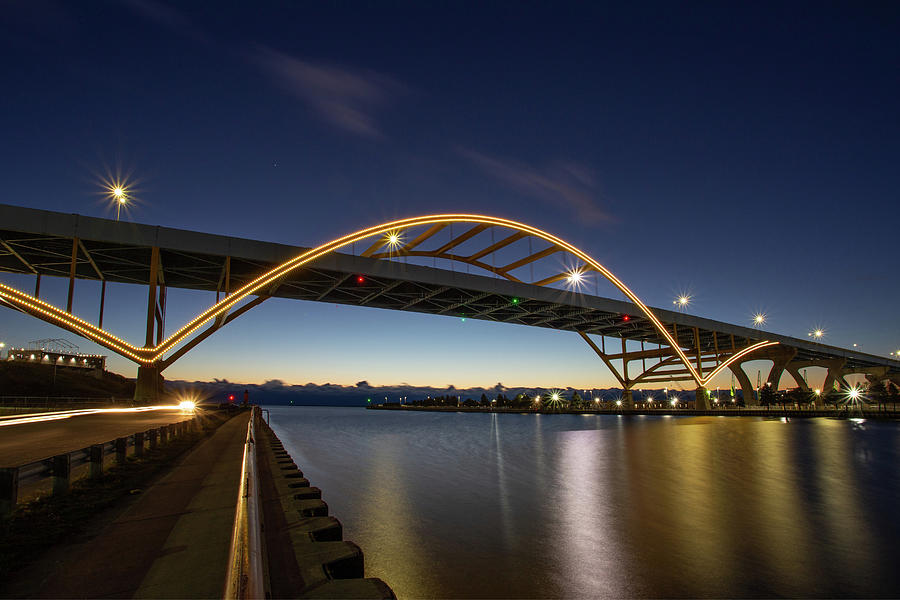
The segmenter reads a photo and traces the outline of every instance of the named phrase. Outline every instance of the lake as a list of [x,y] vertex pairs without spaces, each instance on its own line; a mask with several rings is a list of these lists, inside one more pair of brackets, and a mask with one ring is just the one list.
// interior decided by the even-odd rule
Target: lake
[[897,423],[824,419],[768,420],[764,418],[440,413],[321,407],[268,407],[273,428],[344,527],[344,536],[363,547],[367,575],[383,578],[400,598],[573,598],[898,596],[900,589],[900,428]]

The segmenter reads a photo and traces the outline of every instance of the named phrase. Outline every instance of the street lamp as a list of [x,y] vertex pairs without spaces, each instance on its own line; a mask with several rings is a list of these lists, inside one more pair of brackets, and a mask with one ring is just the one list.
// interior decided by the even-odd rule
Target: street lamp
[[756,328],[764,324],[766,320],[766,314],[761,312],[755,314],[753,318],[753,323]]
[[571,286],[578,288],[582,284],[584,276],[583,270],[579,269],[574,269],[569,271],[566,277],[567,283],[570,287]]
[[687,294],[680,294],[673,302],[679,309],[683,309],[687,307],[691,300],[691,296]]
[[116,221],[118,221],[122,211],[122,207],[126,205],[129,199],[128,190],[128,186],[123,183],[114,182],[106,187],[108,198],[116,203]]

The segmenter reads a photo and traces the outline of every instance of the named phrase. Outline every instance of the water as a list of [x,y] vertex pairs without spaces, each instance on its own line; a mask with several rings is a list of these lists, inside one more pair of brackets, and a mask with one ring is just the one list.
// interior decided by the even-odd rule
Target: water
[[345,408],[271,408],[272,425],[312,484],[320,487],[332,513],[344,523],[345,538],[358,543],[365,551],[367,575],[384,578],[401,598],[807,597],[900,595],[900,428],[897,424],[816,419],[789,421],[718,417],[620,417],[616,416],[423,413]]

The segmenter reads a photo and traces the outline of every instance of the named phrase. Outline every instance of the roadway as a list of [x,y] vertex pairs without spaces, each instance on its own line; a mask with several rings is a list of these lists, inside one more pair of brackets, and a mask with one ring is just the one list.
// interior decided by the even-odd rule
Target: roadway
[[0,419],[0,468],[19,466],[92,445],[106,442],[138,432],[185,420],[191,416],[175,406],[152,410],[136,411],[126,409],[122,412],[112,412],[108,409],[101,409],[89,414],[80,414],[48,421],[46,417],[61,416],[60,413],[41,413],[25,423],[20,415]]
[[[249,412],[244,412],[225,422],[211,435],[174,463],[170,472],[127,501],[85,525],[85,533],[57,547],[1,584],[0,597],[67,598],[222,598],[240,482]],[[152,416],[142,416],[129,422],[136,430],[153,425]],[[179,415],[170,414],[155,417],[177,421]]]

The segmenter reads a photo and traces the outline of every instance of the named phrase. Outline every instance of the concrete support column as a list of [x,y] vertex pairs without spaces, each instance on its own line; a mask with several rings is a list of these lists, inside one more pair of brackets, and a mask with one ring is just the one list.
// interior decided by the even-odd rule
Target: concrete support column
[[805,392],[809,392],[810,390],[808,384],[803,377],[798,368],[797,368],[789,364],[785,368],[793,378],[796,382],[799,388]]
[[844,377],[843,368],[847,361],[843,359],[836,359],[834,360],[828,361],[826,377],[823,384],[822,393],[824,395],[833,391],[835,382],[840,382],[846,387],[846,381],[842,378]]
[[52,463],[52,494],[57,495],[66,493],[69,489],[70,473],[70,457],[68,453],[55,456],[51,459]]
[[744,403],[746,407],[757,406],[757,402],[753,386],[749,378],[742,368],[740,363],[731,363],[729,368],[738,380],[741,387]]
[[140,365],[138,368],[134,397],[134,401],[138,404],[151,405],[158,404],[160,400],[160,391],[162,379],[158,365]]
[[696,389],[695,394],[695,410],[711,410],[710,404],[709,397],[707,393],[707,389],[701,386]]
[[127,458],[127,438],[123,437],[115,439],[116,460],[118,465],[125,465]]
[[4,468],[0,469],[0,516],[6,515],[12,512],[15,508],[17,503],[18,489],[18,468]]
[[789,352],[785,352],[773,357],[772,356],[773,365],[767,378],[767,382],[775,392],[778,390],[781,377],[789,364],[796,354],[796,350]]
[[148,431],[149,441],[149,447],[151,450],[156,448],[157,446],[158,430],[154,428]]
[[142,457],[144,453],[144,432],[134,433],[134,455],[137,457]]
[[833,391],[835,382],[841,376],[839,370],[829,367],[823,385],[822,391],[823,395]]
[[622,402],[623,408],[631,410],[634,409],[633,391],[630,389],[624,389],[622,396]]
[[102,477],[103,471],[104,445],[100,444],[96,444],[91,446],[89,450],[90,472],[90,479],[98,479]]

